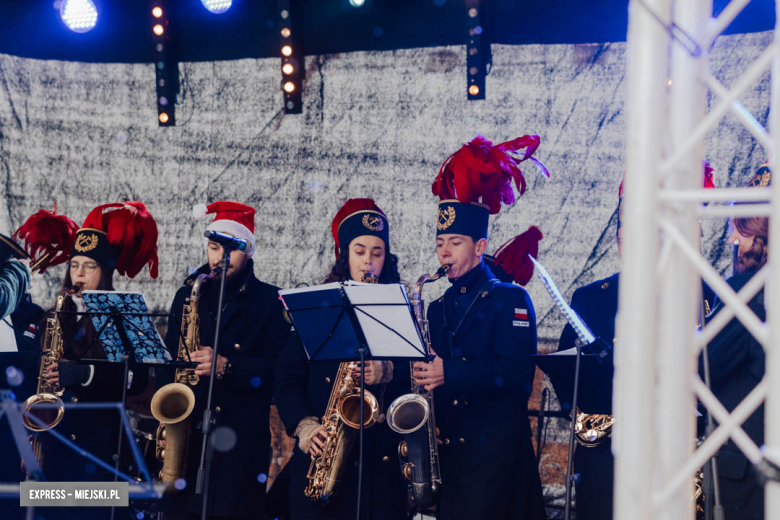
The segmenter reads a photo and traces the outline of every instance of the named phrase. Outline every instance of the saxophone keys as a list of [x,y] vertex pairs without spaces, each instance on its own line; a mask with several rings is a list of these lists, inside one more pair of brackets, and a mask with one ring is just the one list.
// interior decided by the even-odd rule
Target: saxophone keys
[[402,457],[407,458],[408,456],[408,446],[406,442],[407,441],[402,441],[399,445],[399,453]]

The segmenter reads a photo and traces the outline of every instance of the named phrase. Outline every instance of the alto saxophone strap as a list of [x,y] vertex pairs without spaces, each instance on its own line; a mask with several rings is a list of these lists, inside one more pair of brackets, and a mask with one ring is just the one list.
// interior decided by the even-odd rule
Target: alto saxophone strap
[[476,302],[485,291],[491,291],[495,284],[499,283],[499,280],[495,278],[491,278],[478,290],[458,323],[454,330],[450,330],[448,324],[445,309],[446,305],[442,305],[442,312],[445,329],[449,334],[451,338],[454,338],[458,333],[466,318]]

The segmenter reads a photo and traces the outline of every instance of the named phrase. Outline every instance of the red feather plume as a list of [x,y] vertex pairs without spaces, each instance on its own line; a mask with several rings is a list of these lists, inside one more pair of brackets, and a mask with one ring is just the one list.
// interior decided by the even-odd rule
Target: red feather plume
[[374,210],[384,214],[384,213],[376,204],[373,199],[367,198],[354,198],[346,201],[336,214],[332,222],[332,234],[335,245],[335,253],[336,259],[338,259],[340,248],[338,233],[339,226],[344,219],[349,215],[357,211],[366,210]]
[[152,279],[157,279],[159,261],[157,251],[158,230],[155,220],[142,202],[130,201],[123,203],[111,203],[102,205],[95,208],[89,213],[82,227],[99,229],[106,232],[109,243],[119,247],[116,269],[119,274],[133,278],[143,269],[144,265],[148,265]]
[[542,232],[535,226],[531,226],[527,231],[505,243],[496,251],[495,258],[495,263],[517,283],[524,286],[529,282],[533,275],[534,269],[534,265],[528,257],[529,255],[535,258],[538,256],[539,243],[543,238]]
[[515,195],[511,185],[513,181],[521,196],[525,193],[526,184],[524,176],[518,165],[525,160],[531,160],[548,179],[550,174],[544,164],[533,156],[540,144],[540,137],[536,135],[527,135],[496,145],[479,135],[445,160],[432,187],[432,192],[442,200],[456,198],[462,203],[480,202],[487,205],[491,214],[500,212],[501,203],[508,205],[515,204]]
[[23,241],[26,251],[32,260],[34,266],[37,262],[37,272],[44,273],[48,268],[58,265],[67,261],[74,245],[78,225],[72,220],[66,216],[56,214],[56,204],[52,211],[42,209],[30,216],[15,232],[13,236],[14,240]]

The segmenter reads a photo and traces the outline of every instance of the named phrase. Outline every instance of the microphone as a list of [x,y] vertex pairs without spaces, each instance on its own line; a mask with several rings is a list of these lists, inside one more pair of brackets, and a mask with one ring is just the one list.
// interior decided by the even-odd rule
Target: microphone
[[209,230],[204,231],[204,237],[213,242],[220,244],[224,249],[232,251],[235,250],[245,252],[249,247],[248,241],[225,234]]

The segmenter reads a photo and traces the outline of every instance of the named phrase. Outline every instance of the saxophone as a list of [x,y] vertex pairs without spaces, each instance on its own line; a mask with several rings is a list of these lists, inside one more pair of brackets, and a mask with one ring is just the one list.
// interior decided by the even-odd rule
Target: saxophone
[[[412,392],[399,397],[391,403],[387,413],[388,426],[394,431],[402,435],[405,439],[400,443],[398,451],[401,461],[403,477],[410,481],[412,498],[415,504],[422,509],[428,508],[435,504],[441,484],[441,477],[439,465],[437,432],[434,410],[433,392],[428,392],[415,381],[412,362]],[[419,277],[414,287],[413,306],[419,330],[425,343],[426,349],[430,352],[430,336],[427,319],[424,314],[424,302],[420,296],[425,283],[437,280],[446,274],[450,265],[442,265],[433,276],[426,274]]]
[[[71,287],[66,287],[62,289],[57,299],[53,313],[46,319],[46,328],[42,348],[37,390],[36,394],[32,395],[22,404],[20,412],[22,421],[25,427],[32,432],[29,439],[32,446],[34,455],[40,465],[43,466],[43,444],[36,433],[46,431],[56,427],[64,417],[64,405],[62,399],[64,388],[57,388],[46,381],[48,367],[62,360],[63,346],[62,330],[59,317],[66,298],[71,295],[78,293],[84,285],[79,283]],[[27,474],[28,481],[31,477],[22,461],[22,468]],[[56,409],[56,413],[52,414],[52,408]]]
[[575,438],[580,445],[590,448],[597,446],[607,439],[611,434],[611,430],[614,420],[612,416],[607,414],[589,414],[577,412],[575,422]]
[[[78,293],[84,284],[77,284],[72,287],[63,288],[58,296],[53,313],[46,319],[46,329],[42,349],[38,380],[37,393],[29,397],[21,407],[21,417],[26,428],[33,432],[39,432],[46,431],[55,427],[60,423],[64,415],[64,405],[61,398],[64,392],[64,388],[57,388],[46,381],[48,367],[61,360],[63,353],[63,343],[62,330],[59,316],[65,301],[68,296]],[[41,410],[50,410],[56,407],[56,414],[52,418],[50,413],[34,413],[34,408],[42,404]],[[33,420],[33,415],[37,420]]]
[[[179,491],[176,482],[184,476],[190,429],[190,416],[195,406],[195,397],[192,387],[198,384],[200,378],[191,369],[177,368],[175,374],[175,382],[166,385],[156,391],[151,402],[151,413],[160,424],[156,436],[156,457],[164,463],[159,475],[160,482],[167,484],[166,492]],[[203,282],[214,278],[219,273],[219,268],[208,274],[200,274],[193,284],[191,294],[185,301],[182,312],[181,337],[177,354],[177,359],[188,359],[190,354],[199,350],[200,346],[199,327],[199,315],[198,311],[201,286]]]
[[[308,484],[304,491],[306,497],[313,501],[326,503],[333,497],[341,483],[347,463],[347,458],[355,443],[360,425],[360,384],[351,376],[358,365],[354,362],[341,362],[339,367],[327,407],[321,423],[329,436],[319,456],[313,456],[307,476]],[[374,395],[365,389],[362,405],[364,412],[364,429],[375,425],[379,415],[378,403]],[[377,278],[367,273],[362,281],[370,283],[377,283]]]

